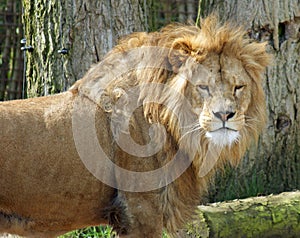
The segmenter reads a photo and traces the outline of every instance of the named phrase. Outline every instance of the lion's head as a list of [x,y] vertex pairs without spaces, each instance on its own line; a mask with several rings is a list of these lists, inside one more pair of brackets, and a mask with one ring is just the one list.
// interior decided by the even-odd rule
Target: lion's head
[[[250,130],[254,119],[258,121],[259,127],[264,124],[264,102],[259,103],[261,108],[257,108],[258,111],[253,115],[250,108],[253,107],[252,101],[257,100],[264,100],[264,96],[261,91],[257,91],[257,87],[243,66],[241,61],[235,58],[229,56],[224,53],[220,55],[215,53],[211,53],[194,72],[191,78],[191,82],[189,85],[189,94],[193,95],[192,106],[199,118],[199,124],[205,135],[211,142],[217,146],[230,146],[235,143],[238,143],[239,139],[244,136],[243,130]],[[260,93],[259,98],[253,98],[253,89],[256,93]]]
[[139,96],[135,99],[142,103],[144,116],[149,124],[158,123],[163,124],[176,144],[184,143],[187,151],[197,147],[197,154],[201,159],[194,163],[200,166],[209,146],[218,148],[220,157],[228,158],[235,165],[245,152],[253,139],[257,140],[258,136],[265,124],[265,101],[261,79],[261,75],[270,61],[270,57],[266,52],[266,43],[260,43],[254,42],[247,38],[245,31],[240,28],[227,24],[220,26],[216,17],[212,16],[202,21],[201,27],[174,24],[163,28],[160,32],[150,33],[135,33],[124,38],[107,56],[103,62],[90,70],[79,85],[79,91],[97,103],[109,113],[121,96],[127,93],[130,88],[139,86]]

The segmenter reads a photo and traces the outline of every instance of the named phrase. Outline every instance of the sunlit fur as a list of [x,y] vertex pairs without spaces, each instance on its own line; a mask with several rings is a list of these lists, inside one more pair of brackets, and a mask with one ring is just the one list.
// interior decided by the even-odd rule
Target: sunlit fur
[[[101,73],[97,66],[91,69],[78,86],[79,92],[96,102],[102,107],[106,107],[103,98],[107,97],[109,103],[114,104],[117,100],[114,94],[115,88],[121,88],[125,91],[136,85],[141,85],[139,98],[142,102],[151,101],[155,103],[143,103],[143,113],[149,124],[158,122],[164,125],[168,133],[169,139],[166,147],[167,159],[170,160],[177,151],[179,143],[188,155],[197,151],[192,164],[193,173],[197,175],[201,174],[201,168],[206,158],[210,142],[210,133],[206,133],[199,124],[199,115],[193,111],[187,111],[178,94],[168,93],[148,87],[146,83],[160,83],[168,86],[188,99],[195,110],[202,111],[205,101],[201,99],[198,105],[191,101],[196,100],[191,92],[193,85],[189,82],[199,65],[204,64],[214,55],[225,55],[230,59],[239,61],[248,78],[247,82],[250,86],[245,90],[250,90],[244,112],[237,112],[242,118],[244,124],[237,134],[233,132],[229,132],[229,139],[223,143],[221,138],[213,140],[218,148],[218,161],[206,176],[198,178],[194,189],[200,193],[206,190],[208,181],[214,170],[223,166],[226,161],[234,165],[238,163],[252,141],[256,141],[265,124],[266,119],[265,99],[262,87],[261,75],[270,61],[270,56],[266,52],[266,43],[260,43],[254,42],[247,38],[246,33],[243,29],[230,24],[219,25],[218,20],[215,15],[203,20],[200,27],[175,24],[167,26],[158,32],[150,33],[134,33],[123,39],[118,44],[107,56]],[[166,188],[166,205],[164,205],[164,225],[170,231],[174,231],[187,221],[192,212],[193,202],[182,199],[177,196],[182,188],[189,186],[189,180],[184,184],[177,180],[176,186]],[[135,64],[135,69],[117,77],[112,81],[105,75],[107,71],[112,71],[116,66],[123,70],[130,65]],[[135,54],[134,60],[126,55],[134,49],[141,49],[141,55]],[[184,127],[179,126],[178,120],[189,122],[188,118],[195,118],[193,123],[186,123]],[[99,94],[99,84],[106,82],[108,86]],[[145,50],[147,46],[152,47],[157,47],[154,54]],[[215,67],[219,62],[212,60],[207,69]],[[196,197],[192,189],[184,196]],[[178,116],[174,111],[182,113]],[[207,110],[214,110],[208,106]],[[147,68],[147,64],[152,66]],[[105,79],[100,75],[104,75]]]

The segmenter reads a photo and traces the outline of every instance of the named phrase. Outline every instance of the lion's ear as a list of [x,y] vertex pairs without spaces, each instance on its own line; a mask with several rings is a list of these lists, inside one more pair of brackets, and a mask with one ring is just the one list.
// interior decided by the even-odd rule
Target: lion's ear
[[174,72],[178,72],[178,70],[181,66],[187,59],[190,55],[191,56],[192,51],[193,51],[191,42],[186,39],[182,38],[174,41],[171,47],[171,49],[169,53],[169,61],[172,66],[172,68]]

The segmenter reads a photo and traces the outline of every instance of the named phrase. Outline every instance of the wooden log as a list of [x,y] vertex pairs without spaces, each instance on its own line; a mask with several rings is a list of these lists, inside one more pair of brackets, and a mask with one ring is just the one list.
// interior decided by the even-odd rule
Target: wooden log
[[202,237],[200,238],[211,237],[236,238],[241,237],[245,238],[250,237],[283,237],[287,238],[292,237],[300,237],[300,191],[294,192],[287,192],[276,195],[272,195],[264,197],[257,197],[218,203],[210,204],[206,206],[199,206],[198,219],[189,225],[185,231],[181,232],[181,237]]

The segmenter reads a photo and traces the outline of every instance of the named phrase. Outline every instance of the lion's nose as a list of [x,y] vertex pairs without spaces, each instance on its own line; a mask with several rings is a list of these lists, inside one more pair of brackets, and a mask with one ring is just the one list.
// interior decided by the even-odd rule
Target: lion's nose
[[219,111],[221,112],[213,112],[214,116],[218,118],[219,119],[224,122],[227,121],[231,118],[233,118],[236,113],[234,112],[227,111],[225,112]]

